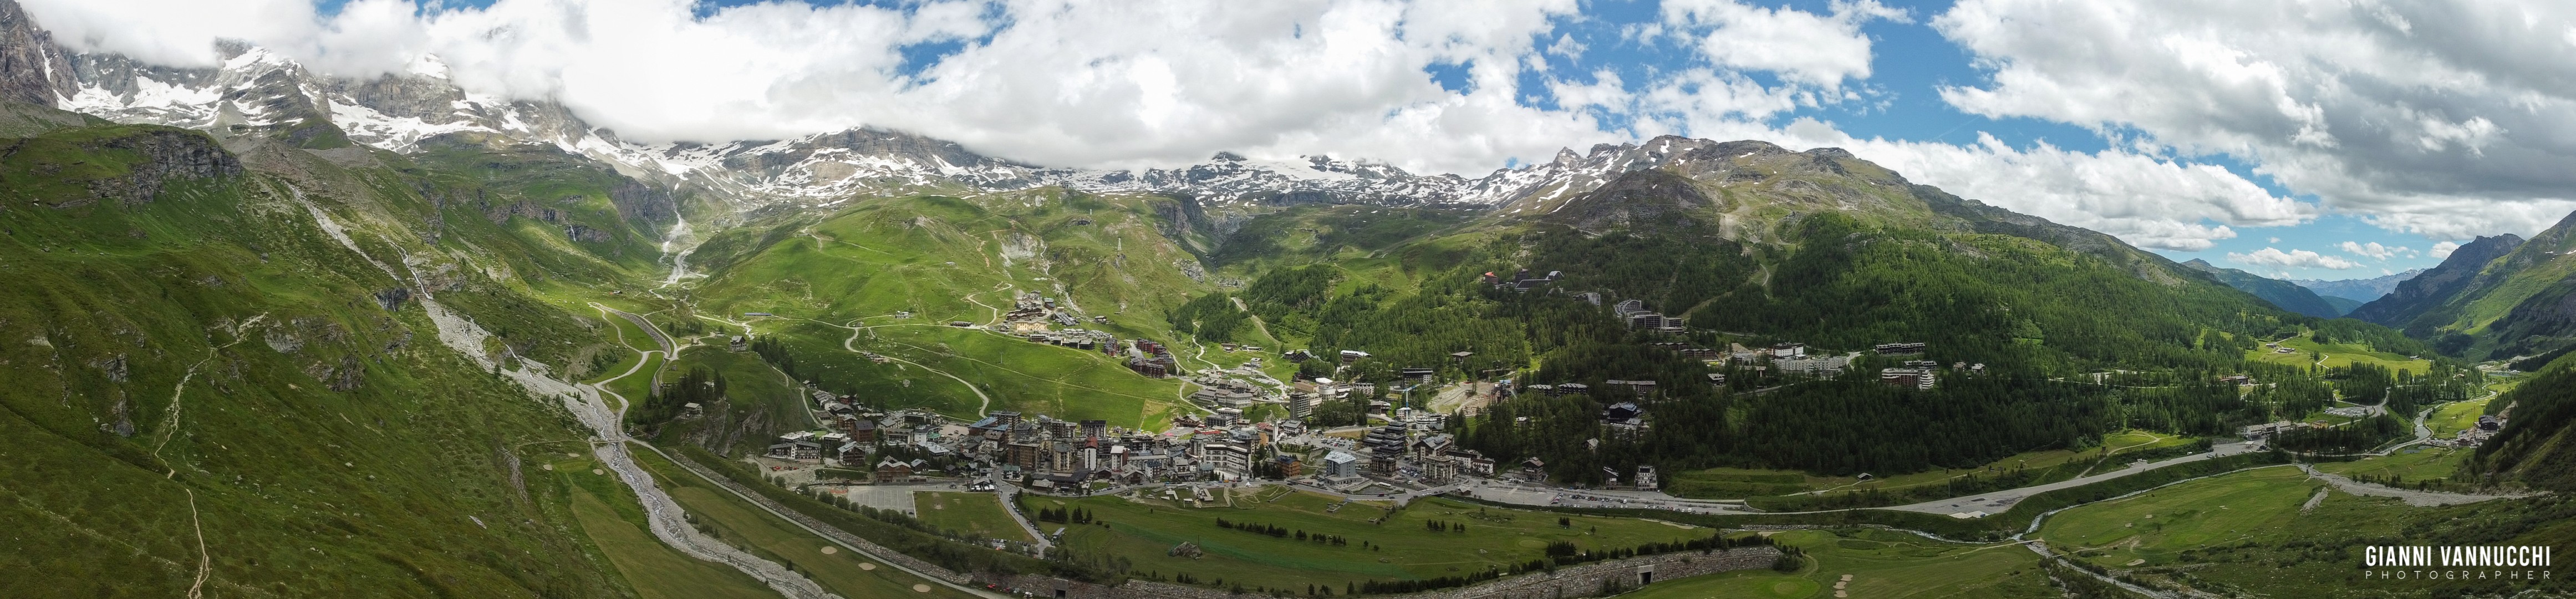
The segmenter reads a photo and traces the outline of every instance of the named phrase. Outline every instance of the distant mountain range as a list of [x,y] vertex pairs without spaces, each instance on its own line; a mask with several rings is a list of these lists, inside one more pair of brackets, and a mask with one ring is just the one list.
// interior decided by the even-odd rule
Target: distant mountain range
[[2198,258],[2184,263],[2183,266],[2211,274],[2223,283],[2261,298],[2285,310],[2322,318],[2335,318],[2345,313],[2350,307],[2340,307],[2307,288],[2291,282],[2259,276],[2245,271],[2219,267]]
[[2376,278],[2337,280],[2310,280],[2292,279],[2287,281],[2310,290],[2321,296],[2353,300],[2354,306],[2376,300],[2393,291],[2398,284],[2414,277],[2426,270],[2418,268]]

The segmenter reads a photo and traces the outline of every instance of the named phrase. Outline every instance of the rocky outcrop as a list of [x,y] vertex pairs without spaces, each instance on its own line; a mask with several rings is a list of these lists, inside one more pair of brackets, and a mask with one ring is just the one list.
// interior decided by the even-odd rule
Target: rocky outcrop
[[[88,200],[65,201],[53,205],[59,208],[75,208],[109,200],[126,207],[140,206],[160,199],[171,185],[177,182],[235,177],[244,174],[243,166],[237,158],[202,133],[177,129],[150,128],[132,134],[85,142],[86,149],[112,154],[129,153],[140,158],[119,165],[122,170],[89,179],[84,183],[90,192]],[[73,173],[82,171],[68,169],[69,165],[40,162],[35,168],[41,173],[47,171]],[[0,149],[1,156],[15,149]]]
[[72,69],[61,49],[53,42],[49,33],[37,27],[13,0],[0,0],[0,99],[44,106],[53,106],[58,98],[70,96],[77,89],[71,77]]
[[412,298],[412,292],[407,288],[396,287],[375,292],[371,296],[381,308],[387,311],[398,311],[402,304]]
[[1624,173],[1599,189],[1571,200],[1549,215],[1548,220],[1562,223],[1596,234],[1615,229],[1626,229],[1634,231],[1667,230],[1700,224],[1693,212],[1716,204],[1692,180],[1662,169],[1646,169]]
[[606,242],[612,240],[613,236],[607,231],[595,228],[580,223],[564,224],[564,231],[568,240],[576,242]]
[[678,205],[673,193],[666,187],[649,184],[631,179],[621,178],[619,182],[608,190],[608,197],[621,219],[642,231],[658,231],[676,222],[678,218]]

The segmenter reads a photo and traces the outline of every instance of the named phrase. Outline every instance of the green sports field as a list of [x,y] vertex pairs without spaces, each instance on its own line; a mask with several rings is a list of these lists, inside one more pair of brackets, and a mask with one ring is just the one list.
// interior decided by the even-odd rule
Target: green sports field
[[933,526],[967,535],[1023,542],[1032,542],[1026,531],[1015,522],[1005,510],[996,494],[973,492],[916,492],[915,497],[915,510],[920,520]]
[[2057,550],[2101,566],[2118,567],[2171,564],[2177,561],[2176,554],[2184,550],[2228,544],[2287,531],[2302,506],[2323,483],[2308,481],[2304,472],[2284,466],[2259,469],[2175,485],[2136,496],[2069,509],[2048,519],[2037,535]]
[[[1569,526],[1560,526],[1555,513],[1490,508],[1439,498],[1419,500],[1391,513],[1385,503],[1356,502],[1331,510],[1340,501],[1308,492],[1235,495],[1231,507],[1191,508],[1176,502],[1110,497],[1067,499],[1021,496],[1030,510],[1078,507],[1089,511],[1101,524],[1069,526],[1051,523],[1041,525],[1042,532],[1068,528],[1061,545],[1079,554],[1116,556],[1130,560],[1137,575],[1168,578],[1186,573],[1205,583],[1241,584],[1249,590],[1264,587],[1302,592],[1307,584],[1345,589],[1348,583],[1373,580],[1406,580],[1465,575],[1544,557],[1549,542],[1568,541],[1584,549],[1632,547],[1641,543],[1684,541],[1709,537],[1715,530],[1634,519],[1569,515]],[[1346,537],[1344,546],[1217,527],[1218,518]],[[1205,553],[1199,560],[1166,554],[1183,542],[1196,543]],[[1425,523],[1435,520],[1466,525],[1465,532],[1434,532]]]
[[1803,549],[1812,562],[1800,571],[1786,574],[1767,569],[1739,571],[1655,583],[1621,598],[1626,599],[1686,599],[1729,598],[1794,599],[1835,597],[1837,582],[1849,597],[1898,598],[2042,598],[2059,596],[2039,570],[2037,555],[2014,544],[1975,545],[1938,542],[1906,533],[1869,529],[1840,531],[1806,530],[1777,533],[1774,541]]

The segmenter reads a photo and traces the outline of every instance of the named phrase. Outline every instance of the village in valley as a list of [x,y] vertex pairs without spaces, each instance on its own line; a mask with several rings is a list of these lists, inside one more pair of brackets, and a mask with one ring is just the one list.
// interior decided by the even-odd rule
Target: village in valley
[[[1064,393],[1050,408],[1086,414],[1075,418],[1011,401],[966,413],[835,385],[800,380],[792,389],[817,427],[784,432],[734,459],[763,480],[838,507],[1007,554],[1056,563],[1101,563],[1162,593],[1226,585],[1198,568],[1221,568],[1257,582],[1250,591],[1277,592],[1305,571],[1209,551],[1208,530],[1235,529],[1339,548],[1351,531],[1374,531],[1399,518],[1422,520],[1429,537],[1368,537],[1359,544],[1412,543],[1401,559],[1415,580],[1378,583],[1375,593],[1481,585],[1553,565],[1596,569],[1580,579],[1619,589],[1667,573],[1799,568],[1800,557],[1769,548],[1769,536],[1681,523],[1861,509],[1955,522],[1995,542],[1993,517],[2059,489],[2143,473],[2187,471],[2196,461],[2233,464],[2258,459],[2273,439],[2336,434],[2390,417],[2380,406],[2336,400],[2310,411],[2281,410],[2284,419],[2191,437],[2112,429],[2096,444],[2029,451],[1979,466],[1872,472],[1723,468],[1636,452],[1659,434],[1687,434],[1695,416],[1673,417],[1718,398],[1774,402],[1858,392],[1924,405],[1956,401],[1950,394],[2053,385],[2064,393],[2212,389],[2258,401],[2274,383],[2241,373],[2158,379],[2117,370],[2048,379],[1939,355],[1968,355],[1921,341],[1887,338],[1833,347],[1697,328],[1643,300],[1563,289],[1566,272],[1483,272],[1475,292],[1572,308],[1620,341],[1624,357],[1573,377],[1464,348],[1276,347],[1190,335],[1177,318],[1167,340],[1150,338],[1061,297],[1019,290],[986,321],[952,320],[912,323],[914,312],[897,311],[889,322],[940,335],[942,351],[961,339],[999,338],[1016,365],[1061,356],[1086,372],[1161,382],[1173,411],[1121,422],[1082,411],[1092,396]],[[2460,421],[2376,455],[2471,448],[2495,434],[2509,413]],[[899,373],[938,356],[905,353],[856,325],[842,348]],[[1471,437],[1498,429],[1575,438],[1574,453],[1545,454],[1526,442],[1506,456]],[[1517,519],[1561,522],[1511,532],[1523,545],[1440,545],[1440,534],[1515,523]],[[1663,554],[1690,545],[1762,544],[1761,550],[1694,566],[1687,553]],[[1665,524],[1594,539],[1598,526],[1548,514],[1608,512],[1626,516],[1584,522]],[[1503,557],[1530,549],[1531,538],[1557,538],[1539,563]],[[755,338],[726,336],[732,352],[758,351]],[[1848,539],[1853,532],[1805,532],[1784,539]],[[1367,568],[1366,560],[1335,554],[1335,568]],[[709,407],[691,403],[677,418],[705,418]],[[1435,569],[1460,557],[1481,570]],[[1045,594],[999,581],[993,590]],[[1833,585],[1879,584],[1845,575]],[[1600,459],[1615,445],[1626,458]]]
[[[1193,413],[1177,417],[1163,430],[1128,429],[1099,419],[1071,420],[1044,414],[997,410],[969,419],[922,409],[889,409],[860,394],[836,394],[807,385],[808,408],[825,427],[781,434],[758,456],[745,457],[782,484],[836,496],[860,505],[917,514],[912,490],[962,490],[1069,497],[1124,494],[1214,506],[1235,494],[1210,490],[1282,487],[1353,501],[1400,501],[1447,494],[1519,506],[1626,507],[1707,513],[1747,511],[1741,501],[1686,499],[1664,494],[1654,465],[1601,472],[1602,485],[1551,485],[1545,462],[1535,457],[1500,459],[1460,445],[1450,429],[1483,409],[1522,397],[1588,396],[1597,390],[1580,382],[1532,382],[1515,378],[1442,380],[1436,364],[1398,368],[1392,381],[1358,383],[1340,375],[1371,353],[1347,348],[1322,355],[1301,349],[1275,351],[1251,344],[1219,343],[1222,353],[1256,353],[1237,366],[1186,370],[1171,346],[1151,339],[1124,339],[1084,325],[1106,325],[1108,316],[1083,316],[1067,302],[1027,291],[992,325],[953,320],[946,326],[1011,336],[1038,344],[1103,354],[1121,362],[1136,376],[1185,380]],[[1901,364],[1878,369],[1877,379],[1892,387],[1929,391],[1947,376],[1983,376],[1986,365],[1921,360],[1926,343],[1892,342],[1836,355],[1795,342],[1709,347],[1669,340],[1651,347],[1771,385],[1841,376],[1865,354]],[[1692,381],[1610,379],[1601,383],[1614,399],[1598,411],[1601,425],[1616,435],[1649,431],[1647,413],[1675,384],[1727,389],[1730,375],[1714,372]],[[1605,303],[1600,292],[1569,295],[1605,311],[1632,330],[1666,335],[1687,332],[1682,319],[1653,312],[1639,299]],[[1564,274],[1520,271],[1508,277],[1486,272],[1483,282],[1497,290],[1520,292],[1545,289]],[[1332,427],[1307,424],[1327,405],[1346,404],[1363,422]],[[1318,361],[1326,368],[1301,368],[1285,382],[1263,370],[1270,359],[1303,366]],[[991,546],[1036,552],[1040,545],[992,540]],[[1461,350],[1448,356],[1462,367],[1474,353]],[[1013,505],[1013,517],[1034,531],[1028,516]],[[746,340],[736,335],[731,348],[742,352]]]

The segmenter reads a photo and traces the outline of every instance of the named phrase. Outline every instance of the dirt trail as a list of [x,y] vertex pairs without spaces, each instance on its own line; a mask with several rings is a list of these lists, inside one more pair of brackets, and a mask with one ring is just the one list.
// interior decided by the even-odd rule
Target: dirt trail
[[[988,412],[993,399],[980,388],[961,377],[908,360],[888,355],[883,357],[889,360],[906,364],[955,380],[979,397],[981,401],[976,413],[981,414]],[[865,327],[835,324],[817,320],[811,320],[818,323],[852,330],[852,335],[844,340],[844,349],[854,353],[858,352],[854,346],[855,340]]]
[[[264,319],[267,314],[263,312],[232,327],[233,340],[221,346],[209,348],[207,357],[189,366],[172,392],[169,411],[161,427],[151,455],[157,460],[162,450],[175,434],[180,421],[184,391],[188,384],[204,365],[211,361],[223,350],[241,342],[244,338],[243,333],[252,325]],[[175,478],[175,465],[165,476]]]
[[200,553],[200,559],[194,579],[187,595],[191,599],[199,599],[203,598],[202,589],[211,574],[211,558],[206,546],[201,523],[192,489],[182,488],[187,494],[191,511],[192,526]]

